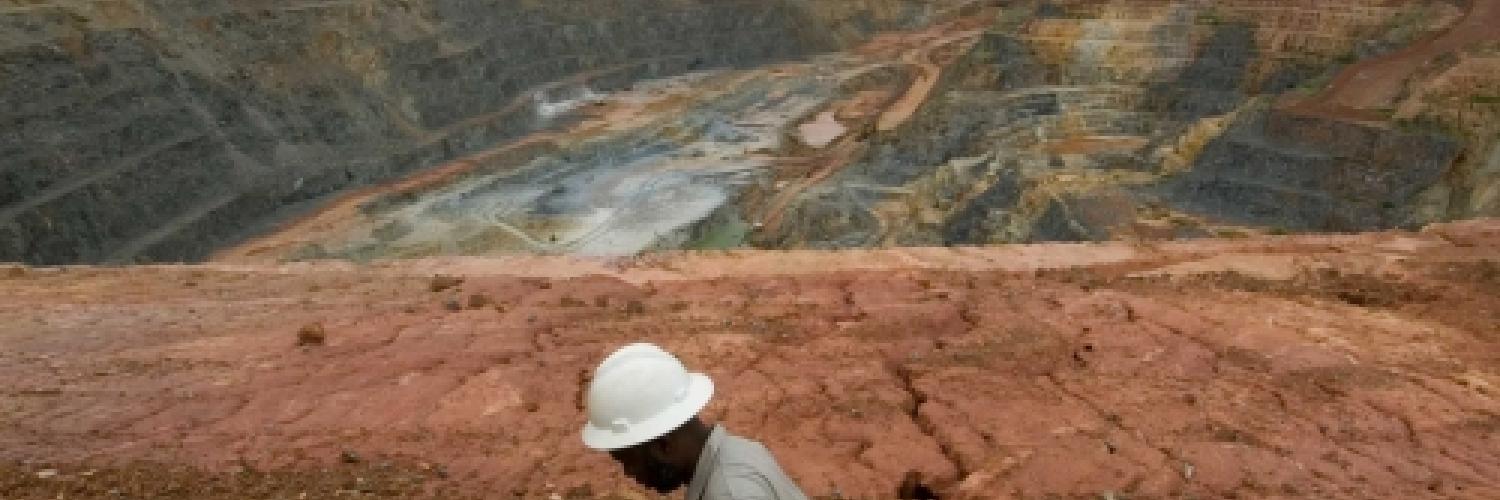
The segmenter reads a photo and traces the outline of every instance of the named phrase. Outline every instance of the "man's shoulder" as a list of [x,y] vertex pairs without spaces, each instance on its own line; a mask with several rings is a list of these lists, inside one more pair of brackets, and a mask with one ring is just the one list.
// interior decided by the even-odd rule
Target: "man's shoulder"
[[748,459],[771,458],[771,453],[764,445],[757,441],[726,433],[719,449],[719,457],[723,463],[736,463]]
[[761,472],[750,467],[742,466],[726,466],[708,485],[706,498],[716,500],[777,500],[776,491],[770,480]]
[[717,456],[718,468],[715,479],[709,487],[713,495],[708,498],[723,499],[748,500],[766,499],[771,500],[799,500],[805,498],[783,471],[770,451],[759,442],[730,434],[726,434],[721,442]]

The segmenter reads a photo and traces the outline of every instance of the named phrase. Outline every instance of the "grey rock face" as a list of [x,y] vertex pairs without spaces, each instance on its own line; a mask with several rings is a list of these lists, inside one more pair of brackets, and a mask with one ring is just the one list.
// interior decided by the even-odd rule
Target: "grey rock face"
[[[1331,58],[1281,59],[1260,53],[1255,26],[1247,22],[1197,22],[1201,6],[1181,4],[1146,23],[1088,19],[1085,9],[1067,9],[1043,2],[1030,18],[1042,28],[1016,24],[1009,31],[987,33],[955,66],[942,94],[920,110],[901,133],[877,136],[867,155],[832,180],[832,184],[877,188],[862,192],[889,205],[921,207],[925,211],[882,227],[804,223],[799,237],[811,246],[854,234],[887,231],[905,241],[975,244],[1002,242],[1093,241],[1128,235],[1199,235],[1213,223],[1304,231],[1352,231],[1406,226],[1420,222],[1412,207],[1419,192],[1437,183],[1453,162],[1460,145],[1443,137],[1267,112],[1268,96],[1302,84],[1336,62]],[[1003,167],[954,191],[922,190],[924,180],[942,179],[943,166],[957,158],[995,158]],[[827,189],[806,198],[807,215],[851,222],[862,207],[878,203]],[[1238,117],[1225,133],[1208,143],[1188,166],[1177,164],[1179,147],[1207,128],[1218,131],[1214,118],[1238,111]],[[1054,38],[1063,31],[1077,37],[1062,45]]]
[[1207,116],[1223,114],[1233,109],[1246,98],[1239,90],[1243,84],[1249,65],[1258,58],[1253,28],[1245,24],[1229,24],[1218,27],[1191,63],[1173,80],[1152,86],[1147,98],[1159,111],[1181,120],[1194,120]]
[[645,0],[579,0],[544,2],[457,0],[350,2],[239,2],[224,0],[144,0],[133,12],[105,12],[61,2],[0,14],[0,261],[43,263],[200,259],[218,246],[339,190],[410,172],[549,125],[535,110],[535,97],[581,85],[604,91],[646,78],[711,67],[746,65],[833,49],[836,44],[798,2],[778,0],[691,1]]
[[1030,242],[1061,241],[1091,241],[1102,238],[1094,234],[1090,229],[1079,224],[1069,214],[1067,204],[1061,200],[1053,200],[1034,223],[1031,228]]
[[[1001,90],[1012,90],[1043,85],[1056,80],[1056,69],[1039,62],[1031,47],[1011,34],[1003,33],[986,33],[978,42],[968,57],[960,65],[968,65],[963,69],[993,69],[997,78],[988,89]],[[973,79],[969,76],[963,75],[960,80]]]
[[1019,173],[1013,168],[1002,169],[994,183],[946,222],[944,229],[944,244],[949,245],[971,244],[985,242],[990,234],[994,232],[992,228],[1001,225],[1007,210],[1014,206],[1019,200],[1023,190]]
[[1454,140],[1438,136],[1405,132],[1319,118],[1260,110],[1243,114],[1226,133],[1206,146],[1192,170],[1162,183],[1167,199],[1189,210],[1232,221],[1301,230],[1352,231],[1401,226],[1412,222],[1405,208],[1419,191],[1437,182],[1452,163],[1460,148]]

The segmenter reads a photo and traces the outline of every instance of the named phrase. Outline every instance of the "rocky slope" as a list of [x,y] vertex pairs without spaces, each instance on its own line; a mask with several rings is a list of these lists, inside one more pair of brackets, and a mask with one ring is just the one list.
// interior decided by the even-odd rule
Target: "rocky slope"
[[[742,246],[753,220],[774,218],[750,202],[759,199],[771,206],[791,204],[806,189],[856,155],[867,128],[893,129],[908,120],[936,86],[939,62],[949,63],[959,47],[974,40],[984,23],[983,11],[920,29],[883,34],[846,52],[743,70],[709,70],[646,82],[605,94],[581,95],[566,102],[567,125],[491,148],[399,181],[344,195],[321,210],[260,237],[217,253],[218,260],[265,260],[334,257],[362,260],[375,258],[528,253],[563,253],[589,255],[630,255],[655,249]],[[801,132],[802,127],[821,125],[832,130],[814,147]]]
[[1496,0],[1308,1],[1031,0],[1008,2],[869,0],[542,2],[352,0],[290,3],[50,0],[0,7],[4,144],[0,146],[0,261],[61,262],[227,259],[261,260],[546,253],[629,255],[663,248],[810,248],[1175,238],[1264,233],[1370,230],[1500,214],[1500,151],[1497,147],[1500,35],[1483,28],[1500,21]]
[[409,173],[554,124],[546,106],[584,90],[608,91],[641,79],[707,68],[753,65],[835,49],[880,29],[916,26],[957,3],[896,0],[675,1],[313,0],[282,2],[147,0],[51,0],[0,4],[0,236],[0,261],[59,262],[200,259],[213,249],[340,190]]
[[585,450],[578,439],[580,390],[595,363],[615,346],[640,339],[660,343],[715,378],[720,388],[706,415],[766,443],[810,494],[828,498],[889,498],[909,471],[946,498],[1414,497],[1495,498],[1500,446],[1500,349],[1493,326],[1500,323],[1500,220],[1433,226],[1420,232],[1135,244],[1124,243],[882,250],[687,253],[621,260],[551,257],[457,258],[349,263],[0,269],[0,440],[0,494],[8,498],[271,498],[355,496],[641,498],[604,455]]
[[[1497,147],[1493,106],[1484,105],[1500,77],[1474,71],[1494,60],[1500,35],[1470,26],[1491,21],[1500,8],[1483,0],[1458,8],[1442,2],[1041,2],[1010,3],[978,43],[951,67],[946,85],[905,129],[872,139],[868,153],[793,207],[795,224],[759,235],[758,245],[826,247],[1171,238],[1252,232],[1351,231],[1414,226],[1431,221],[1496,214],[1487,160]],[[1351,78],[1378,80],[1404,90],[1366,99]],[[1423,86],[1444,87],[1447,98],[1421,97]]]

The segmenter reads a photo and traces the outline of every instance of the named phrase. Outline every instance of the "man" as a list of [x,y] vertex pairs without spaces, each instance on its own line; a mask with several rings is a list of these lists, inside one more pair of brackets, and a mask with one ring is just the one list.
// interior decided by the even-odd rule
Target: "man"
[[687,372],[680,360],[655,345],[640,343],[622,347],[603,360],[596,370],[587,395],[588,422],[582,427],[583,442],[590,448],[608,451],[634,481],[663,494],[687,485],[686,500],[806,500],[805,496],[781,469],[764,445],[729,434],[720,426],[709,426],[697,417],[713,394],[713,382],[704,374]]

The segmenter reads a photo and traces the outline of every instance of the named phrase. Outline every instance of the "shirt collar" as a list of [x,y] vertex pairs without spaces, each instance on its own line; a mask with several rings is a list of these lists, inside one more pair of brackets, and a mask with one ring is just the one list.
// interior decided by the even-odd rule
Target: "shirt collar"
[[700,500],[709,481],[709,477],[713,472],[714,466],[719,449],[726,433],[721,425],[715,425],[708,438],[701,453],[687,491],[686,500]]

